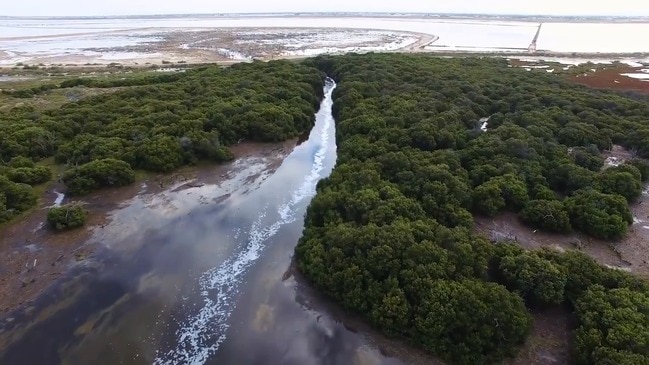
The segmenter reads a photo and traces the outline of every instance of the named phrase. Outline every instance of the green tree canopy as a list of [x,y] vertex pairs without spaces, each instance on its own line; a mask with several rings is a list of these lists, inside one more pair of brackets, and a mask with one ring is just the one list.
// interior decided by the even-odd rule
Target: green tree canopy
[[640,171],[634,166],[629,164],[619,166],[606,169],[599,173],[596,178],[596,183],[599,191],[608,194],[615,194],[623,196],[629,202],[633,201],[639,197],[642,192],[643,187],[641,175]]
[[548,306],[561,304],[564,300],[564,291],[567,279],[567,276],[562,267],[556,265],[552,262],[533,253],[527,253],[513,256],[506,256],[501,259],[499,267],[499,271],[505,285],[518,293],[532,305]]
[[66,172],[63,177],[64,182],[68,188],[68,193],[72,195],[83,195],[102,187],[119,186],[123,186],[132,183],[135,179],[135,175],[129,164],[121,160],[109,159],[102,159],[93,161],[76,168],[71,169]]
[[633,222],[632,216],[627,204],[625,198],[619,195],[602,193],[592,189],[576,191],[575,195],[565,200],[565,206],[570,218],[573,227],[595,237],[606,239],[618,239],[624,236],[627,230],[628,225]]
[[507,291],[504,287],[495,284],[470,281],[458,282],[436,281],[425,294],[414,316],[414,336],[423,346],[456,364],[491,364],[515,354],[513,350],[523,343],[531,328],[531,319],[520,297]]
[[84,225],[88,213],[79,205],[74,204],[62,205],[64,206],[50,208],[47,215],[47,221],[51,228],[58,231],[72,229],[80,227]]
[[649,297],[646,293],[634,291],[625,288],[608,290],[597,285],[590,288],[576,304],[576,315],[580,322],[575,334],[576,363],[585,365],[624,364],[644,364],[649,363]]
[[533,227],[545,230],[551,232],[568,232],[571,230],[570,219],[567,211],[562,201],[554,200],[533,200],[528,202],[520,214],[521,219],[527,224]]

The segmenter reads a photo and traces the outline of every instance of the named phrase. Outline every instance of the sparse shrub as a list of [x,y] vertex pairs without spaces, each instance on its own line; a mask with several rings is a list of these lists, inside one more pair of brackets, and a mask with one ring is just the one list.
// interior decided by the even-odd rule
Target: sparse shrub
[[575,195],[565,200],[566,209],[570,217],[571,223],[574,228],[594,237],[605,239],[617,239],[621,238],[626,234],[628,225],[634,222],[626,200],[622,196],[614,194],[607,194],[591,189],[587,189],[576,192]]
[[36,185],[44,183],[48,181],[52,178],[52,173],[50,169],[46,167],[42,166],[36,166],[34,167],[20,167],[9,170],[7,174],[8,178],[12,181],[18,183],[23,183],[31,185]]
[[641,174],[641,180],[646,183],[649,179],[649,163],[648,163],[644,160],[638,159],[634,159],[627,162],[627,163],[637,168],[638,170]]
[[521,219],[527,224],[533,227],[552,232],[569,232],[571,229],[569,217],[564,205],[561,201],[553,200],[531,200],[525,207],[520,214]]
[[72,195],[82,195],[103,187],[127,185],[135,181],[135,174],[129,164],[122,160],[108,159],[96,160],[70,170],[64,174],[63,180],[68,189],[68,193]]
[[79,204],[68,204],[58,207],[53,207],[49,209],[47,216],[47,222],[52,229],[59,231],[72,229],[81,227],[85,224],[87,213]]
[[23,167],[30,168],[34,167],[35,164],[34,164],[33,160],[27,157],[21,156],[16,156],[11,159],[8,164],[10,167],[17,168]]
[[533,305],[546,306],[561,304],[564,300],[564,291],[567,279],[566,274],[561,267],[548,260],[541,257],[534,253],[526,253],[514,256],[507,256],[502,259],[499,266],[500,275],[503,279],[504,283],[508,288],[517,292],[529,303]]

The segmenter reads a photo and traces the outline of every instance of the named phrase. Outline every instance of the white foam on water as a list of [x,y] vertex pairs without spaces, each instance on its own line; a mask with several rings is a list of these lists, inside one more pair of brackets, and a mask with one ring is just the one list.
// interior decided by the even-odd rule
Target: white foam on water
[[[320,109],[327,115],[321,128],[319,146],[314,158],[310,172],[305,176],[299,188],[295,190],[288,201],[278,207],[279,220],[263,228],[262,223],[267,214],[267,207],[263,210],[259,217],[251,226],[248,239],[243,248],[220,265],[202,274],[199,280],[199,285],[203,302],[199,311],[188,318],[180,326],[176,333],[178,340],[175,348],[163,354],[158,353],[154,365],[175,364],[202,365],[215,353],[226,338],[226,332],[230,326],[228,320],[236,306],[236,298],[239,293],[239,286],[243,282],[246,271],[259,259],[267,241],[277,233],[281,227],[296,221],[295,210],[297,205],[315,194],[317,182],[321,177],[330,140],[329,128],[333,122],[331,111],[332,103],[331,96],[334,86],[327,93]],[[239,230],[234,230],[235,237],[240,234]]]
[[44,227],[44,222],[40,222],[37,226],[37,227],[32,230],[32,233],[34,233],[38,231]]
[[65,197],[65,194],[55,191],[53,192],[57,195],[53,205],[55,207],[60,207]]
[[480,128],[483,132],[486,132],[488,129],[488,121],[490,120],[491,116],[487,117],[479,118]]

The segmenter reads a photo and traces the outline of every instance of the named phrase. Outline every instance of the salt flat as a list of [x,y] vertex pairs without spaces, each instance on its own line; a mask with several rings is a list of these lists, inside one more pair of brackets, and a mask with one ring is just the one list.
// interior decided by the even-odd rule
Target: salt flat
[[[280,17],[276,16],[232,17],[209,17],[105,18],[97,19],[0,19],[0,65],[11,66],[18,62],[51,64],[60,63],[76,64],[122,62],[126,63],[145,62],[158,63],[162,61],[210,62],[229,60],[248,60],[254,58],[296,57],[330,53],[385,51],[458,52],[526,54],[539,26],[537,22],[499,20],[422,18],[412,17],[362,17],[302,16]],[[642,53],[649,53],[649,44],[640,40],[649,38],[649,23],[543,23],[537,43],[537,51],[543,54],[631,55],[643,59]]]
[[649,37],[649,24],[645,23],[622,24],[600,23],[545,23],[542,28],[538,42],[538,49],[559,52],[591,53],[595,52],[606,53],[622,53],[649,52],[649,45],[646,41]]

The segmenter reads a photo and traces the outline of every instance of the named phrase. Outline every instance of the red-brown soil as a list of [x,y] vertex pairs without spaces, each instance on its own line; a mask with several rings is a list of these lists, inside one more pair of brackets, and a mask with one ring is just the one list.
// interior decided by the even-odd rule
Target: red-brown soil
[[635,92],[649,94],[649,82],[621,75],[624,73],[639,73],[639,68],[635,68],[627,66],[621,66],[619,67],[600,68],[595,72],[589,72],[585,74],[571,76],[567,79],[574,83],[596,88],[608,89],[622,91],[633,91]]

